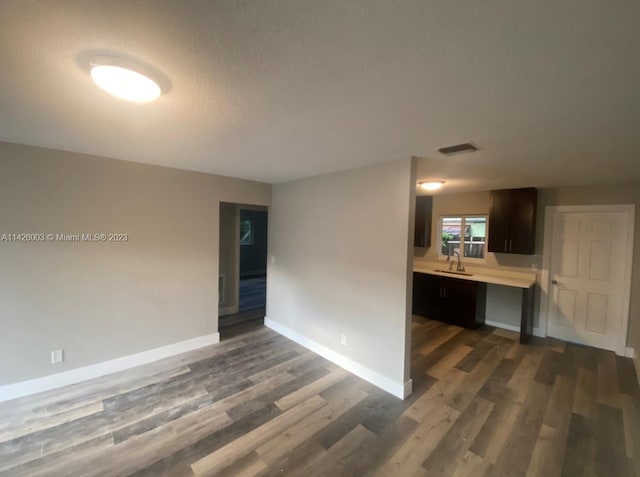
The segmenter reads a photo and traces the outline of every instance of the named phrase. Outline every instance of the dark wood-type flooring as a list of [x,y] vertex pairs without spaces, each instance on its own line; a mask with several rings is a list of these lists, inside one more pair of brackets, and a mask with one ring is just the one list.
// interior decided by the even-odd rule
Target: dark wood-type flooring
[[189,476],[194,475],[247,476],[396,476],[640,476],[640,393],[631,360],[610,353],[551,340],[536,340],[529,346],[518,345],[516,334],[488,327],[473,331],[419,318],[413,320],[412,370],[414,394],[404,402],[382,391],[246,317],[223,331],[223,341],[218,345],[84,383],[0,405],[0,476]]
[[240,312],[251,310],[258,308],[264,308],[266,303],[266,277],[257,277],[255,278],[248,278],[240,279],[239,284],[239,308]]

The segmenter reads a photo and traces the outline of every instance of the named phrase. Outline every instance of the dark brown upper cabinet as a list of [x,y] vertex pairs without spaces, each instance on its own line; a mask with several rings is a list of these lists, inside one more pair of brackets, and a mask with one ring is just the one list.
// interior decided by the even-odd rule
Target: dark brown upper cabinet
[[535,253],[535,231],[537,200],[537,190],[533,188],[498,190],[491,191],[492,202],[489,216],[488,251],[496,253],[526,254],[531,255]]
[[415,220],[414,245],[416,247],[430,247],[431,243],[432,211],[433,197],[431,196],[422,196],[416,196]]

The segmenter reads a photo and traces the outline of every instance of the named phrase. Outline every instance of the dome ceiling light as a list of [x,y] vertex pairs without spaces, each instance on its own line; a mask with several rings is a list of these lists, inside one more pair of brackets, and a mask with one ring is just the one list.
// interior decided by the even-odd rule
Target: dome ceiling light
[[121,58],[98,57],[90,59],[89,64],[90,76],[99,87],[108,93],[118,98],[128,101],[139,103],[146,103],[155,100],[163,93],[160,84],[146,74],[136,70],[143,69],[123,63]]
[[429,191],[434,191],[439,189],[443,186],[445,182],[443,181],[422,181],[417,184],[424,190]]

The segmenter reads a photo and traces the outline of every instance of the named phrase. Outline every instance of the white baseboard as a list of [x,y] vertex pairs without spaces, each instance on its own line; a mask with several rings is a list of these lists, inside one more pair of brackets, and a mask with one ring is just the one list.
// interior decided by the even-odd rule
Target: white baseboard
[[265,317],[265,326],[273,330],[321,356],[337,365],[380,388],[401,399],[404,399],[410,395],[412,391],[412,379],[404,383],[394,381],[363,365],[321,344],[316,342],[285,326]]
[[[409,379],[404,385],[403,394],[401,398],[401,399],[405,399],[411,395],[412,393],[412,379]],[[401,396],[396,396],[399,397]]]
[[239,311],[239,306],[237,305],[230,305],[232,306],[220,307],[219,308],[218,316],[224,316],[238,313]]
[[485,324],[490,326],[516,332],[519,333],[520,331],[520,327],[518,326],[493,321],[489,320],[485,320]]
[[[485,324],[490,326],[520,333],[520,326],[517,326],[489,320],[485,320]],[[545,337],[540,328],[534,327],[532,331],[533,336],[541,337]]]
[[630,347],[626,347],[625,350],[624,356],[630,358],[635,358],[635,352],[634,348]]
[[51,375],[7,385],[0,386],[0,402],[6,401],[62,387],[153,362],[165,358],[186,352],[218,343],[220,336],[217,332],[130,355],[84,367],[74,369]]
[[533,336],[545,338],[543,337],[546,337],[546,334],[542,332],[541,328],[534,327],[532,331]]

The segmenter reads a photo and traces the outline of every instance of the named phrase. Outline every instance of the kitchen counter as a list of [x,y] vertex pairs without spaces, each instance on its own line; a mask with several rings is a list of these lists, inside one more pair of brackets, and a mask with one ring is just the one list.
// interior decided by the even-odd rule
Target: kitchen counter
[[438,271],[448,269],[448,264],[435,263],[414,265],[413,269],[414,273],[420,273],[464,280],[480,282],[497,285],[522,288],[522,302],[520,332],[520,343],[526,344],[532,336],[533,328],[533,319],[536,277],[536,273],[516,272],[505,271],[490,269],[478,269],[471,268],[467,270],[468,275],[456,273],[449,273],[445,271]]
[[[501,285],[520,288],[531,288],[536,282],[536,278],[535,274],[511,272],[496,273],[485,271],[478,272],[470,270],[467,272],[472,275],[463,275],[456,273],[449,273],[445,271],[441,271],[429,267],[419,266],[414,266],[413,271],[416,272],[461,279],[486,283],[490,284]],[[443,265],[442,269],[447,268]]]

